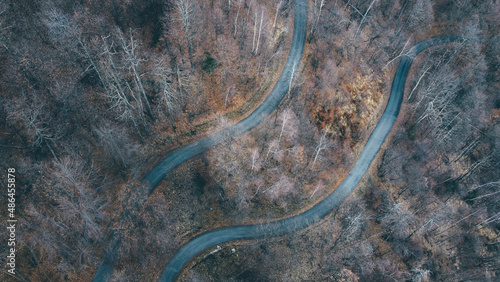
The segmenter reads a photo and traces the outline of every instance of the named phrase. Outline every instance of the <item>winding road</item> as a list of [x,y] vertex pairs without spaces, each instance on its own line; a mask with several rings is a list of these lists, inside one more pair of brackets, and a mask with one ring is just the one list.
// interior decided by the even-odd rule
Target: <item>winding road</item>
[[350,172],[340,185],[327,197],[307,211],[292,217],[264,224],[226,227],[204,233],[194,238],[178,250],[164,269],[159,281],[173,281],[179,274],[186,263],[199,253],[213,246],[233,240],[252,239],[279,236],[300,230],[318,221],[327,215],[345,199],[356,187],[379,151],[390,131],[399,113],[404,95],[404,87],[408,72],[415,56],[423,50],[432,46],[460,40],[459,36],[440,36],[423,41],[417,44],[410,50],[409,54],[402,57],[394,78],[388,103],[380,120],[370,136],[362,152]]
[[[380,120],[370,136],[364,148],[351,171],[343,181],[330,195],[307,211],[292,217],[264,224],[236,226],[222,228],[204,233],[194,238],[178,250],[164,269],[159,281],[174,281],[181,271],[186,263],[202,251],[219,244],[234,240],[251,239],[278,236],[297,231],[317,222],[327,215],[345,199],[356,187],[379,151],[390,131],[399,113],[404,95],[404,87],[408,73],[414,57],[423,50],[432,46],[461,40],[459,36],[440,36],[423,41],[415,45],[407,55],[402,56],[394,78],[388,103]],[[145,177],[150,195],[159,183],[168,173],[187,160],[221,143],[224,137],[228,134],[235,136],[252,129],[265,119],[276,108],[287,93],[291,75],[291,70],[300,63],[304,47],[307,21],[307,0],[295,0],[294,30],[292,45],[285,67],[276,85],[263,103],[250,115],[238,123],[213,135],[180,148],[173,151]],[[93,281],[108,281],[113,269],[113,259],[105,255]]]
[[[156,166],[145,177],[145,187],[150,195],[166,175],[180,165],[191,158],[196,156],[219,144],[223,141],[225,136],[236,136],[252,129],[262,122],[266,117],[270,115],[281,102],[287,93],[292,75],[292,70],[297,68],[300,63],[304,48],[307,24],[307,0],[296,0],[294,8],[294,26],[292,42],[287,61],[281,75],[276,84],[271,92],[261,105],[247,117],[236,124],[213,135],[189,144],[185,146],[172,151]],[[116,257],[115,253],[121,243],[121,238],[119,233],[113,231],[111,235],[100,265],[92,281],[98,282],[103,281],[108,281],[112,274]],[[119,218],[124,217],[125,211]]]
[[170,172],[178,166],[189,159],[206,151],[222,142],[225,136],[236,136],[252,129],[262,122],[266,117],[272,113],[282,100],[287,93],[290,80],[292,76],[292,70],[296,68],[299,64],[303,53],[305,41],[307,21],[307,1],[303,0],[295,1],[294,29],[292,43],[288,58],[282,73],[274,88],[262,104],[253,112],[249,116],[232,126],[213,135],[180,148],[173,151],[158,165],[147,175],[145,179],[149,184],[151,193],[163,178]]

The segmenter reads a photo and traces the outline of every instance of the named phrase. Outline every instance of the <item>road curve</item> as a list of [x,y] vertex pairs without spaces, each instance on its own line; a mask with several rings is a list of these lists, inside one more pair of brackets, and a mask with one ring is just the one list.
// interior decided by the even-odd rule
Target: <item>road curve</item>
[[[146,189],[149,189],[148,195],[152,193],[165,176],[181,164],[193,157],[198,155],[219,144],[224,140],[224,136],[236,136],[252,129],[262,122],[265,118],[275,110],[287,93],[291,76],[291,71],[300,64],[304,48],[307,24],[307,0],[296,0],[294,8],[294,26],[292,42],[287,61],[281,75],[272,91],[260,106],[247,117],[236,124],[213,135],[189,144],[183,147],[176,149],[171,152],[156,166],[146,175],[145,180]],[[121,240],[119,234],[113,231],[108,241],[108,245],[103,255],[103,259],[92,281],[97,282],[108,281],[113,271],[114,265],[116,259],[114,254],[119,247]]]
[[213,135],[180,148],[173,151],[144,178],[149,184],[151,194],[161,180],[170,172],[178,166],[189,159],[206,151],[212,147],[220,144],[223,140],[223,136],[235,136],[252,129],[262,122],[280,103],[287,93],[292,69],[299,64],[303,53],[305,41],[307,20],[307,0],[297,0],[295,3],[294,27],[292,43],[287,61],[282,73],[274,88],[262,104],[253,112],[249,116],[232,126]]
[[199,253],[209,248],[232,240],[251,239],[284,235],[302,229],[326,216],[337,206],[354,190],[376,156],[389,133],[399,113],[404,95],[404,87],[409,69],[415,56],[423,50],[432,46],[460,40],[459,36],[440,36],[423,41],[417,44],[410,50],[410,54],[402,57],[394,78],[388,103],[380,120],[370,136],[362,152],[350,172],[340,185],[328,196],[310,209],[298,215],[285,219],[264,224],[226,227],[204,233],[194,238],[178,250],[164,269],[159,281],[174,281],[186,263]]

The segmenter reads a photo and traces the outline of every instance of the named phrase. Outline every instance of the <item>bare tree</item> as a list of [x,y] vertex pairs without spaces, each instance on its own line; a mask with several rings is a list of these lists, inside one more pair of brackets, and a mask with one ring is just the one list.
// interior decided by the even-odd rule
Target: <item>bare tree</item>
[[257,32],[257,22],[258,24],[257,18],[258,20],[257,15],[257,11],[255,11],[254,20],[253,38],[252,43],[252,50],[251,52],[253,53],[255,49],[255,45]]
[[[478,186],[472,189],[469,193],[474,194],[480,194],[477,196],[466,199],[470,201],[471,201],[488,197],[499,194],[500,192],[500,180],[496,181],[492,181]],[[493,188],[497,188],[496,190]]]
[[276,26],[278,15],[279,15],[279,11],[282,6],[283,2],[283,0],[280,0],[278,4],[277,5],[277,6],[274,19],[272,29],[273,37],[275,33],[275,31]]
[[266,189],[261,192],[264,193],[269,196],[272,200],[276,201],[280,199],[280,198],[289,194],[293,194],[297,192],[294,187],[295,187],[295,179],[289,177],[283,174],[278,179],[275,183]]
[[433,5],[432,1],[427,0],[418,1],[409,3],[406,3],[402,9],[400,17],[401,21],[398,25],[398,29],[395,36],[397,36],[406,31],[413,31],[426,30],[433,21]]
[[129,33],[129,39],[125,38],[121,30],[117,29],[116,33],[117,33],[121,46],[125,53],[125,57],[124,60],[128,63],[128,67],[130,71],[132,71],[138,90],[141,94],[147,110],[150,116],[154,120],[154,116],[147,96],[143,85],[141,76],[138,70],[141,63],[145,61],[145,59],[140,58],[138,52],[138,40],[134,38],[134,33],[130,28]]
[[[80,57],[86,60],[89,64],[85,71],[95,71],[105,91],[106,95],[111,100],[111,108],[117,112],[120,119],[131,122],[140,134],[139,123],[145,124],[144,113],[144,107],[154,121],[154,117],[143,85],[139,68],[143,61],[138,53],[139,44],[132,31],[130,31],[130,35],[127,39],[120,30],[116,28],[113,35],[101,36],[98,44],[95,38],[90,42],[84,38],[82,32],[73,19],[68,17],[58,9],[53,7],[49,7],[44,10],[44,22],[48,29],[52,39],[58,43],[69,52],[75,52]],[[132,87],[128,81],[125,70],[129,70],[132,73],[136,87]],[[117,37],[119,45],[116,45],[113,36]],[[102,48],[99,54],[94,48]],[[101,46],[91,46],[96,44]]]
[[261,9],[261,15],[259,27],[258,32],[258,34],[256,46],[254,52],[254,54],[258,54],[258,52],[260,44],[260,40],[262,32],[262,28],[264,17],[264,9]]
[[417,282],[425,281],[429,281],[430,276],[431,272],[430,270],[417,268],[414,268],[412,269],[413,275],[411,279],[411,280]]
[[238,8],[237,13],[235,18],[234,27],[234,31],[233,38],[237,39],[236,38],[238,22],[238,19],[241,8],[243,1],[244,0],[239,0],[238,4]]
[[288,111],[284,111],[282,115],[282,124],[280,134],[278,141],[278,146],[281,141],[285,127],[287,121],[289,117],[289,113],[290,114]]
[[314,0],[314,5],[312,11],[313,15],[313,19],[311,25],[311,27],[309,35],[309,42],[310,42],[312,38],[313,38],[317,28],[321,15],[323,9],[325,5],[325,1],[323,0],[319,0],[319,2],[318,4],[318,0]]
[[355,33],[352,41],[355,41],[361,28],[363,23],[365,20],[368,13],[372,7],[376,0],[373,0],[369,6],[366,11],[362,16],[362,18],[358,26],[358,28]]
[[193,79],[188,70],[184,67],[180,65],[176,65],[175,69],[173,70],[174,74],[175,81],[177,86],[178,98],[180,100],[181,104],[185,103],[185,99],[189,97],[190,91],[190,89],[194,86],[193,83]]
[[410,235],[410,231],[414,222],[414,218],[413,214],[408,211],[401,203],[395,203],[385,214],[382,219],[381,223],[384,228],[388,232],[387,236],[396,240],[401,240],[406,238]]
[[260,160],[260,156],[259,151],[257,148],[255,148],[252,153],[251,160],[251,173],[253,174],[254,172],[259,170],[262,164]]
[[284,136],[285,138],[286,139],[290,139],[295,137],[297,133],[298,122],[297,118],[295,114],[292,109],[286,108],[282,113],[280,117],[281,121],[281,128],[278,140],[278,144],[277,145],[279,146]]
[[59,207],[64,216],[65,221],[73,226],[80,225],[79,228],[86,237],[96,239],[101,238],[101,229],[99,224],[101,220],[106,219],[103,211],[104,203],[103,198],[96,193],[92,180],[94,172],[92,167],[88,168],[79,159],[70,157],[63,157],[60,162],[54,162],[52,166],[48,169],[49,177],[44,180],[53,188],[52,195],[59,204]]
[[134,142],[125,129],[116,127],[108,123],[106,123],[101,126],[93,130],[96,135],[100,145],[104,147],[104,150],[107,155],[119,164],[124,167],[128,167],[132,164],[134,159],[134,155],[139,151],[139,146]]
[[356,238],[361,239],[358,235],[363,229],[366,225],[366,222],[370,219],[370,215],[367,213],[366,208],[363,203],[354,199],[351,199],[341,205],[340,209],[342,230],[335,241],[333,248],[337,245],[339,241],[343,241],[350,242],[354,241]]
[[462,120],[460,111],[457,111],[454,101],[460,89],[460,79],[453,71],[450,66],[446,65],[441,68],[440,75],[434,77],[428,84],[425,90],[421,91],[418,100],[415,104],[416,111],[421,115],[416,120],[415,125],[425,122],[427,126],[440,139],[435,139],[438,143],[445,144],[451,141],[457,141],[461,139],[455,139],[457,131]]
[[[160,97],[160,101],[159,106],[166,109],[170,118],[172,126],[175,131],[175,118],[178,112],[180,104],[180,97],[179,93],[175,87],[174,81],[176,76],[179,80],[180,73],[174,71],[165,64],[164,60],[158,60],[155,66],[154,70],[154,74],[159,80],[161,87]],[[181,80],[182,83],[182,77]]]
[[383,177],[392,182],[402,181],[404,178],[403,168],[408,161],[408,157],[406,153],[398,147],[394,148],[389,148],[384,152],[381,164],[379,168],[379,176]]
[[297,62],[294,62],[290,71],[290,76],[288,88],[287,97],[290,98],[290,95],[292,87],[298,66],[297,67]]
[[14,123],[19,122],[25,130],[25,134],[29,139],[30,145],[37,147],[42,146],[44,143],[48,148],[56,160],[57,158],[53,148],[53,142],[60,138],[59,134],[52,125],[52,117],[48,110],[45,102],[41,99],[37,93],[35,93],[30,97],[24,93],[20,97],[14,100],[9,107],[6,107],[7,113],[7,119]]
[[330,126],[328,126],[323,129],[323,133],[322,133],[318,144],[315,149],[313,161],[311,165],[311,170],[314,169],[314,165],[315,165],[320,155],[321,151],[322,151],[332,145],[330,143],[328,140],[328,136],[330,133]]
[[194,14],[194,6],[191,0],[176,0],[175,3],[177,12],[179,16],[178,20],[182,23],[186,40],[187,40],[188,50],[191,62],[192,62],[192,52],[193,54],[192,45],[193,33],[192,26],[192,22]]
[[[411,50],[413,50],[410,48],[405,52],[407,46],[410,41],[410,39],[408,39],[402,49],[399,55],[398,55],[392,59],[387,63],[386,64],[382,69],[384,69],[394,61],[398,58],[402,57],[402,56],[411,54]],[[417,84],[418,86],[418,83]]]
[[[408,239],[419,232],[430,235],[446,225],[447,221],[449,221],[452,215],[451,210],[445,203],[440,202],[437,208],[430,210],[426,210],[426,216],[423,221],[420,222],[418,227],[416,228],[409,234]],[[424,207],[427,209],[429,207]]]
[[88,62],[88,66],[86,67],[85,72],[94,71],[97,75],[101,84],[105,88],[107,87],[106,82],[101,73],[98,63],[98,55],[94,54],[90,44],[85,39],[80,28],[74,21],[74,20],[66,15],[60,10],[52,6],[48,6],[43,12],[44,17],[43,21],[49,30],[49,36],[63,48],[68,52],[75,52],[77,56],[82,58]]
[[231,124],[228,120],[221,116],[219,128],[225,133],[219,135],[220,140],[222,145],[219,145],[222,149],[209,155],[210,160],[213,162],[214,169],[210,172],[213,173],[213,177],[224,189],[229,188],[234,181],[234,176],[244,176],[241,170],[241,159],[234,158],[240,148],[235,142],[231,142],[233,136],[226,130]]
[[58,161],[54,161],[43,164],[39,167],[42,171],[41,176],[37,181],[36,187],[44,187],[41,193],[45,196],[45,200],[34,203],[27,206],[27,212],[30,222],[33,236],[28,239],[31,245],[38,248],[41,254],[53,260],[57,257],[58,269],[64,273],[74,268],[90,262],[96,257],[96,242],[102,238],[103,226],[108,219],[103,211],[106,201],[102,193],[97,192],[105,182],[97,176],[96,172],[92,166],[85,163],[78,157],[64,156]]
[[465,170],[465,171],[461,173],[458,177],[453,180],[458,181],[459,181],[466,177],[470,176],[479,171],[483,169],[490,168],[492,167],[492,164],[495,158],[491,155],[485,155],[470,164]]
[[52,6],[48,6],[43,12],[43,18],[42,20],[47,27],[49,31],[49,35],[51,39],[61,44],[77,44],[78,42],[74,40],[80,36],[80,31],[77,25],[74,24],[71,19],[60,10]]
[[110,40],[110,36],[104,37],[102,37],[103,58],[100,60],[102,72],[104,75],[107,88],[107,95],[111,102],[111,108],[115,110],[121,119],[132,123],[140,135],[139,122],[140,121],[145,124],[142,101],[135,93],[128,82],[121,77],[123,67],[116,64],[114,57],[118,55],[114,47],[114,42]]

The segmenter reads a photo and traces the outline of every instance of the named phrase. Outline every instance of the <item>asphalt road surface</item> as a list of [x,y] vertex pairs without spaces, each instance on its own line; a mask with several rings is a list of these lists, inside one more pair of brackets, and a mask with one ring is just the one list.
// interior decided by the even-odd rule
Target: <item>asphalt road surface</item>
[[318,221],[330,213],[336,207],[355,189],[383,144],[393,125],[399,113],[404,95],[404,87],[408,72],[415,56],[423,50],[432,46],[460,40],[458,36],[442,36],[429,39],[416,44],[410,51],[408,55],[402,57],[393,81],[389,101],[379,122],[370,136],[363,150],[351,171],[341,184],[326,198],[308,210],[298,215],[285,219],[264,224],[226,227],[204,233],[194,238],[178,250],[170,261],[165,267],[159,281],[174,281],[186,263],[199,253],[209,248],[232,240],[251,239],[278,236],[294,232],[304,228]]
[[[179,274],[185,264],[199,253],[218,244],[239,239],[255,239],[282,235],[302,229],[326,216],[348,196],[355,188],[373,160],[390,131],[400,110],[407,73],[415,56],[421,51],[431,46],[459,40],[459,37],[450,36],[433,38],[419,43],[412,48],[411,55],[402,57],[394,79],[388,104],[379,122],[369,138],[359,158],[349,174],[334,192],[309,210],[296,216],[264,224],[227,227],[207,232],[196,237],[180,248],[164,269],[159,281],[173,281]],[[221,143],[226,135],[235,136],[252,129],[262,122],[280,103],[287,93],[292,70],[299,65],[302,55],[305,41],[307,21],[307,0],[297,0],[295,3],[294,30],[291,48],[285,67],[277,83],[265,101],[250,115],[238,123],[213,135],[172,151],[145,178],[147,194],[151,194],[164,177],[182,163],[194,157]],[[119,233],[112,233],[108,241],[112,242],[112,246],[108,246],[100,266],[94,277],[93,281],[108,281],[113,271],[115,261],[114,252],[119,246],[121,241]]]

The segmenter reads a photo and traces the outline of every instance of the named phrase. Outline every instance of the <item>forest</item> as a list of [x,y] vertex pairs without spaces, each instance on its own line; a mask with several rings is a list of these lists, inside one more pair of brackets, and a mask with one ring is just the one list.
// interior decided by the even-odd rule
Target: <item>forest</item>
[[0,281],[92,281],[103,259],[113,257],[114,265],[110,281],[156,281],[176,251],[195,236],[220,227],[265,223],[303,213],[331,194],[351,170],[385,109],[399,60],[411,54],[411,47],[423,40],[442,35],[459,35],[459,41],[428,48],[415,57],[406,81],[401,111],[386,141],[355,191],[330,215],[300,231],[279,237],[234,241],[204,251],[186,265],[178,281],[300,281],[307,280],[362,281],[497,281],[500,275],[500,75],[500,3],[495,0],[476,1],[454,0],[307,0],[307,31],[302,59],[290,69],[286,94],[277,107],[256,127],[239,135],[225,134],[218,145],[179,165],[152,190],[143,179],[169,153],[238,124],[263,104],[281,76],[291,48],[294,29],[294,0],[115,0],[105,1],[83,0],[0,0],[0,180],[2,184],[0,221],[8,222],[8,168],[16,168],[16,274],[8,273],[9,229],[0,228]]

